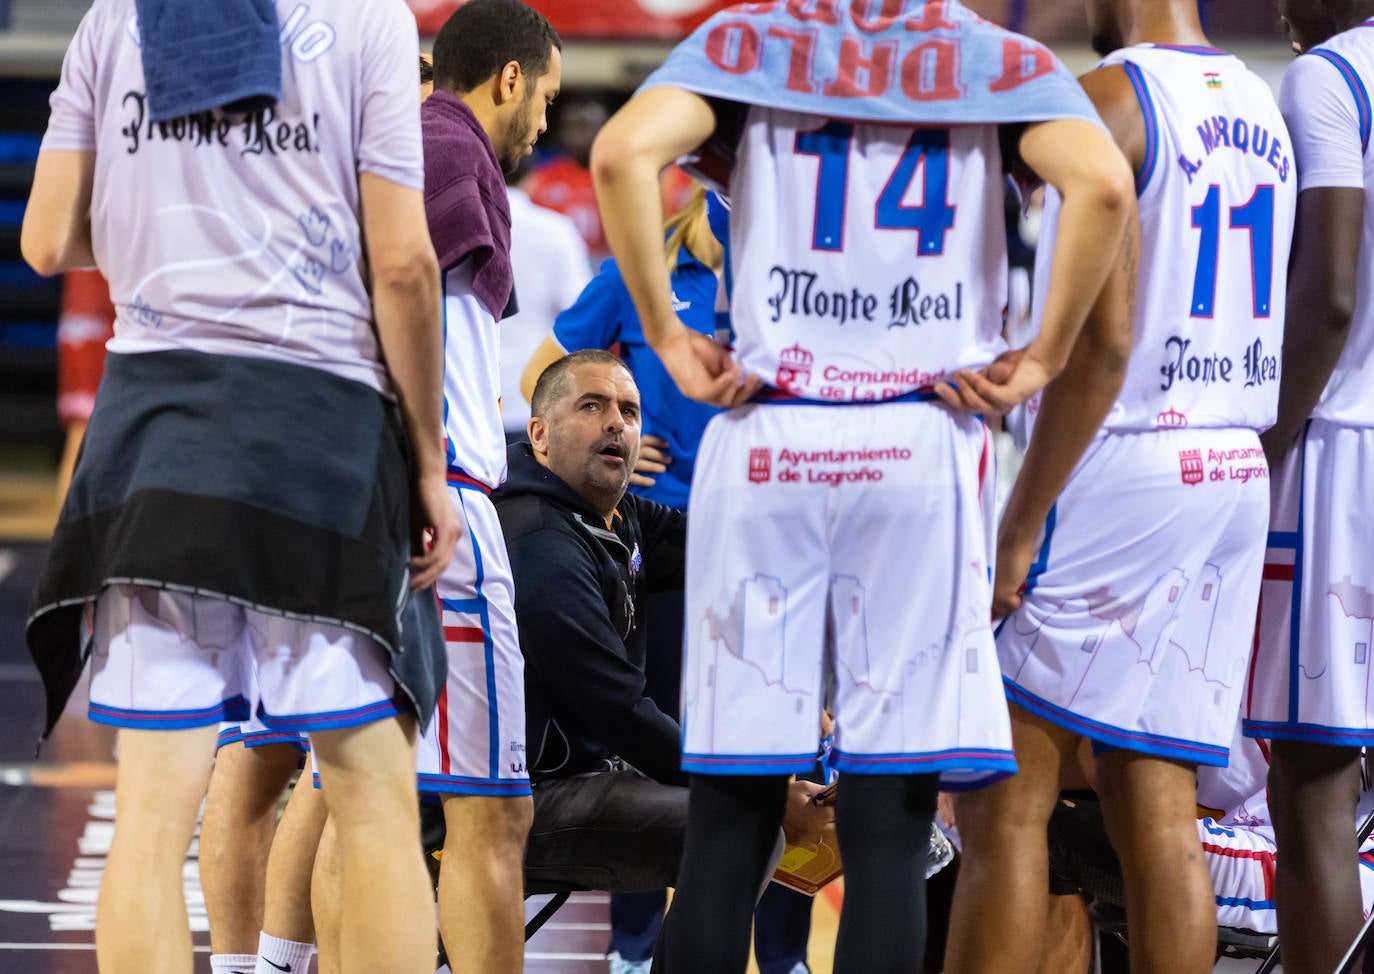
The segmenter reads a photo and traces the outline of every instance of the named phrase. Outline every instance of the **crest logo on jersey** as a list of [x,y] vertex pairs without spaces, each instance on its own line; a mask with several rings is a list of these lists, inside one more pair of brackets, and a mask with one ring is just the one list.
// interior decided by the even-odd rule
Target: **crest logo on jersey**
[[771,480],[771,472],[772,452],[771,448],[750,448],[748,467],[748,478],[751,483],[764,483]]
[[1156,422],[1157,428],[1166,429],[1180,429],[1188,426],[1188,421],[1187,416],[1171,408],[1169,410],[1159,413],[1156,418]]
[[1179,450],[1181,480],[1183,484],[1191,486],[1203,482],[1205,473],[1200,450]]
[[640,570],[642,566],[642,556],[640,548],[636,541],[630,559],[629,566],[632,573],[637,574]]
[[1215,72],[1206,72],[1204,75],[1204,80],[1207,87],[1212,90],[1218,90],[1222,88],[1223,84],[1219,74]]
[[782,351],[779,365],[775,378],[775,386],[784,392],[799,393],[810,382],[814,355],[797,344]]

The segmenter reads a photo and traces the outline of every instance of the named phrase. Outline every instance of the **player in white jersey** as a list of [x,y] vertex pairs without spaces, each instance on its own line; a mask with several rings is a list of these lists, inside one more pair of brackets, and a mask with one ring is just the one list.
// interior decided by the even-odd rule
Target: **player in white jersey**
[[510,251],[511,217],[502,169],[514,169],[546,127],[546,112],[561,84],[561,41],[545,19],[520,0],[471,0],[443,25],[433,47],[435,89],[421,110],[426,160],[425,197],[429,228],[442,268],[444,331],[444,419],[449,497],[466,531],[455,556],[437,585],[449,671],[435,720],[419,744],[419,790],[442,801],[447,832],[439,885],[440,926],[453,972],[519,972],[523,961],[523,851],[533,812],[525,754],[523,659],[516,630],[513,583],[503,535],[489,493],[506,478],[506,441],[501,415],[501,329],[515,301]]
[[1279,4],[1298,59],[1285,74],[1279,100],[1294,140],[1299,194],[1277,421],[1262,441],[1274,472],[1273,503],[1256,646],[1244,711],[1246,734],[1272,740],[1270,803],[1280,851],[1277,879],[1279,929],[1285,971],[1313,972],[1333,969],[1360,927],[1354,845],[1329,841],[1347,827],[1358,792],[1360,748],[1374,743],[1374,711],[1368,691],[1374,635],[1374,537],[1366,502],[1374,465],[1374,159],[1371,155],[1371,92],[1374,82],[1374,4],[1366,0],[1285,0]]
[[[189,970],[191,954],[180,871],[209,773],[216,723],[258,716],[269,729],[309,733],[347,864],[342,883],[346,969],[420,971],[433,959],[426,946],[428,894],[422,860],[409,852],[417,824],[410,775],[415,724],[432,712],[422,688],[442,653],[437,641],[398,652],[409,585],[429,586],[447,564],[458,530],[443,481],[434,253],[422,230],[422,164],[412,76],[418,46],[413,19],[399,0],[356,8],[339,2],[283,3],[267,20],[227,24],[272,78],[258,105],[223,107],[247,92],[222,88],[240,61],[225,52],[223,35],[205,43],[223,60],[216,70],[166,87],[168,62],[202,40],[139,22],[134,0],[111,0],[91,8],[68,49],[20,240],[26,259],[44,274],[97,263],[109,281],[119,318],[88,436],[35,598],[28,636],[56,717],[89,648],[92,655],[91,718],[121,727],[117,828],[98,908],[97,945],[102,970]],[[411,559],[412,529],[432,526],[433,549]],[[197,5],[182,25],[234,14]]]
[[[938,777],[1014,770],[990,631],[990,444],[981,421],[940,404],[985,395],[1005,405],[1034,392],[1059,369],[1121,246],[1131,208],[1129,172],[1071,80],[1046,50],[975,17],[958,3],[864,3],[796,2],[737,7],[705,23],[604,129],[592,159],[605,225],[649,343],[686,394],[734,408],[711,421],[701,446],[691,500],[684,688],[684,768],[692,773],[687,849],[661,953],[668,971],[743,971],[752,901],[781,814],[787,775],[812,766],[824,682],[834,681],[835,765],[845,771],[836,820],[848,878],[835,970],[905,970],[924,948],[923,870]],[[703,175],[719,157],[734,165],[714,175],[730,187],[735,358],[676,320],[660,255],[656,179],[660,166],[692,152]],[[1048,328],[1029,349],[1006,353],[1000,338],[1005,256],[1001,207],[1003,172],[1015,154],[1070,196]]]
[[[1043,938],[1045,829],[1065,767],[1081,735],[1094,742],[1104,812],[1125,868],[1133,964],[1156,971],[1211,970],[1215,937],[1209,879],[1198,854],[1193,812],[1195,766],[1225,763],[1237,716],[1251,638],[1267,509],[1266,471],[1256,432],[1272,421],[1277,397],[1277,359],[1296,180],[1287,133],[1269,88],[1239,61],[1207,45],[1193,0],[1088,0],[1089,19],[1105,61],[1082,81],[1135,170],[1140,203],[1141,245],[1132,348],[1123,384],[1100,429],[1091,428],[1071,390],[1100,380],[1087,369],[1072,368],[1043,394],[1023,469],[1002,518],[997,565],[997,646],[1011,706],[1020,775],[958,802],[966,858],[956,894],[948,970],[1033,970],[1023,948]],[[1047,432],[1091,437],[1091,444],[1052,508],[1039,486],[1058,465],[1039,438]],[[1057,202],[1051,195],[1041,233],[1042,256],[1055,239]]]

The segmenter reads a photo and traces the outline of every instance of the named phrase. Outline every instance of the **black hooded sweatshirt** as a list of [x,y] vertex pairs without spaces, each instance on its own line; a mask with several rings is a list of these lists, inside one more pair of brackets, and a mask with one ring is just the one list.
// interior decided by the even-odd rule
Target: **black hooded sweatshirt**
[[621,499],[609,526],[603,516],[561,479],[537,462],[527,442],[508,448],[508,479],[492,496],[503,529],[514,578],[516,614],[525,666],[528,767],[533,782],[606,769],[615,756],[662,783],[683,784],[679,725],[645,695],[646,628],[641,615],[649,593],[683,588],[686,518],[683,513],[628,493]]

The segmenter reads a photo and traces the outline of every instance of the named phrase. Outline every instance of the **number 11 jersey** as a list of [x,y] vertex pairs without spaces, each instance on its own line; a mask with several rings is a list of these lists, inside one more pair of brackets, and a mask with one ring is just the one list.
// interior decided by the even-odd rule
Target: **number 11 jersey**
[[[1269,86],[1236,58],[1212,48],[1140,45],[1115,52],[1102,63],[1122,66],[1135,90],[1145,125],[1145,156],[1136,176],[1142,233],[1132,355],[1123,388],[1104,425],[1115,432],[1187,427],[1266,429],[1276,416],[1288,262],[1298,187],[1289,134]],[[1057,200],[1048,200],[1037,264],[1037,305],[1042,301],[1057,224]]]
[[735,205],[731,214],[733,288],[731,302],[737,357],[743,368],[783,394],[812,401],[879,401],[917,393],[962,367],[982,367],[1007,348],[1001,337],[1007,280],[1001,156],[996,125],[924,127],[842,121],[753,106],[742,132],[732,186]]

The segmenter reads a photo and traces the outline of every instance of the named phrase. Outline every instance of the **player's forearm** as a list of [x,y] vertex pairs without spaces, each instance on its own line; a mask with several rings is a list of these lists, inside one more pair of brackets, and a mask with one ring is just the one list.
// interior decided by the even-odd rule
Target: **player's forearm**
[[377,332],[382,351],[411,439],[420,475],[444,474],[442,411],[443,356],[438,266],[432,255],[418,257],[401,267],[374,269],[373,298]]
[[1132,218],[1118,249],[1118,258],[1095,303],[1062,373],[1043,390],[1036,428],[1002,519],[1002,536],[1014,540],[1029,541],[1037,533],[1087,447],[1098,434],[1124,382],[1132,348],[1132,327],[1139,242],[1137,222]]
[[90,218],[91,189],[93,179],[94,153],[46,150],[40,153],[21,229],[20,249],[25,261],[41,275],[49,276],[75,269],[95,266]]
[[671,305],[671,286],[667,268],[662,258],[662,206],[657,161],[647,152],[620,143],[613,137],[598,141],[592,167],[606,238],[617,260],[621,273],[638,315],[647,343],[653,347],[676,328],[682,328]]
[[1265,437],[1271,439],[1283,449],[1295,439],[1319,402],[1340,358],[1349,335],[1353,311],[1353,301],[1333,300],[1332,296],[1314,288],[1290,287],[1287,306],[1280,389],[1276,423]]
[[1062,368],[1068,360],[1081,329],[1119,254],[1123,238],[1138,219],[1134,193],[1110,178],[1104,178],[1097,183],[1070,187],[1063,197],[1058,231],[1040,330],[1028,348],[1037,358],[1055,368]]
[[651,348],[658,348],[666,338],[684,329],[672,307],[668,269],[663,259],[662,234],[663,212],[659,176],[664,167],[700,146],[712,135],[716,124],[715,114],[704,98],[684,90],[660,86],[637,95],[600,130],[592,150],[591,167],[605,232]]

